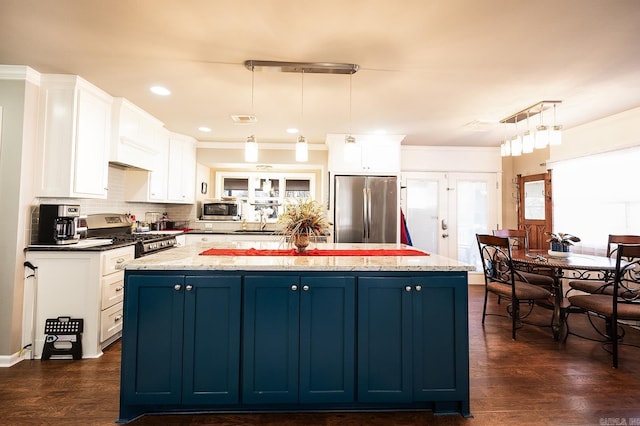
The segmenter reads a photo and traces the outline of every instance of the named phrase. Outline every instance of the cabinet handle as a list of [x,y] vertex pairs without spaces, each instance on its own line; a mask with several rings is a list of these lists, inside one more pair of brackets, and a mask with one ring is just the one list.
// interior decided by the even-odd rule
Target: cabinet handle
[[123,287],[121,286],[117,287],[115,289],[116,292],[119,292],[123,290]]
[[295,284],[291,286],[291,290],[293,291],[297,291],[298,288],[297,285],[296,286]]
[[405,291],[410,292],[411,290],[411,286],[406,285],[408,286],[405,287]]
[[307,291],[311,288],[307,285],[304,285],[303,287],[303,291]]
[[126,260],[123,258],[118,258],[116,262],[117,263],[119,264],[124,262]]
[[416,291],[421,291],[422,289],[421,285],[418,285],[415,287]]
[[181,285],[180,284],[176,284],[175,286],[174,284],[174,288],[177,292],[178,291],[181,289]]
[[186,285],[185,289],[187,290],[185,291],[190,291],[194,288],[193,287],[192,285]]
[[122,315],[116,315],[118,316],[114,317],[114,322],[118,322],[122,319]]

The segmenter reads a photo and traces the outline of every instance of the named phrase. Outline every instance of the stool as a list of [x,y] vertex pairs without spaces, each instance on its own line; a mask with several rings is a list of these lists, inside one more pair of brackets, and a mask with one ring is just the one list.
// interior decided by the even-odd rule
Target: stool
[[[71,355],[73,360],[77,360],[82,358],[82,351],[81,334],[83,330],[83,319],[73,319],[69,317],[59,317],[55,319],[46,319],[45,328],[45,342],[43,347],[42,360],[48,360],[53,355]],[[57,347],[56,342],[64,342],[66,346],[70,343],[70,347]]]

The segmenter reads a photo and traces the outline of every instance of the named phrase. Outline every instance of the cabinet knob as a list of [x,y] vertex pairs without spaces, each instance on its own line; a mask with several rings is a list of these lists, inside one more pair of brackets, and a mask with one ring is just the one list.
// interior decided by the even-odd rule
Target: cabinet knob
[[415,287],[416,291],[421,291],[422,289],[421,285],[418,285]]
[[174,288],[177,292],[178,291],[181,289],[181,285],[180,284],[176,284],[175,286],[174,284]]
[[194,288],[193,287],[192,285],[186,285],[185,289],[187,290],[185,291],[190,291]]
[[411,286],[407,285],[406,287],[405,285],[405,291],[410,292],[411,290]]
[[297,285],[296,286],[295,284],[291,286],[291,290],[293,291],[297,291],[298,288]]
[[115,289],[116,292],[119,292],[123,290],[123,287],[121,286],[117,287]]
[[307,285],[304,285],[303,287],[303,291],[307,291],[311,288]]
[[117,315],[119,316],[114,317],[114,322],[118,322],[122,319],[122,315]]
[[116,262],[117,263],[119,264],[124,262],[126,260],[123,258],[118,258]]

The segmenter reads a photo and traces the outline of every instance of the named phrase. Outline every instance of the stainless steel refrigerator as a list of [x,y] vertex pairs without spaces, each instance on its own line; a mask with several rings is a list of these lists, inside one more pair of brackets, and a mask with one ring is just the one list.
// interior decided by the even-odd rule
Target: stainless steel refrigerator
[[334,227],[335,243],[397,243],[398,215],[398,188],[396,176],[369,176],[335,175],[334,204]]

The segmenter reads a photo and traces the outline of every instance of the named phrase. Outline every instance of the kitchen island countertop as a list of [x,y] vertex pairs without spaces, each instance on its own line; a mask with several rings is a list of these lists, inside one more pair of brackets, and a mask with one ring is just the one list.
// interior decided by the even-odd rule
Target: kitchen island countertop
[[[449,258],[433,254],[425,256],[306,256],[302,255],[288,256],[221,256],[199,255],[204,251],[211,248],[254,249],[279,249],[288,248],[285,244],[277,242],[254,242],[212,243],[202,242],[135,259],[119,267],[128,270],[244,270],[253,270],[338,271],[473,271],[474,267]],[[413,249],[415,248],[400,244],[354,244],[318,243],[312,245],[309,249],[338,250]]]

